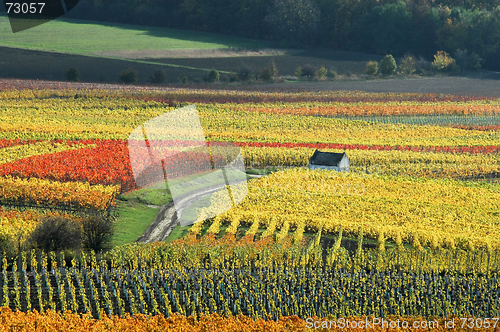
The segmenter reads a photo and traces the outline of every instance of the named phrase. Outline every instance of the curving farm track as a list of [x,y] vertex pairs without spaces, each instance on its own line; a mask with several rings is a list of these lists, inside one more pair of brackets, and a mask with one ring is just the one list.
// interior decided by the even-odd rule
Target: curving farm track
[[[220,186],[216,186],[210,187],[202,191],[198,191],[186,195],[179,200],[180,207],[176,210],[173,200],[162,206],[155,220],[135,242],[142,242],[147,243],[166,240],[174,228],[179,225],[179,216],[182,216],[182,212],[192,204],[198,200],[219,190],[220,190]],[[247,178],[258,178],[264,175],[247,175]],[[235,184],[242,181],[236,181],[229,184]]]

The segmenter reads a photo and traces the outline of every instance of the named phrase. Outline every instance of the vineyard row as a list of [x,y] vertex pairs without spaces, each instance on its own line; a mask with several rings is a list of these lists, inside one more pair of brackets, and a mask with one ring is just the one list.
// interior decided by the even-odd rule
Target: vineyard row
[[252,268],[231,270],[218,265],[210,269],[158,270],[92,269],[57,268],[50,271],[3,271],[0,275],[0,306],[8,306],[13,310],[44,312],[49,309],[63,312],[67,310],[80,313],[90,313],[96,318],[106,315],[145,314],[162,314],[168,317],[177,312],[186,316],[215,313],[228,316],[241,314],[258,319],[269,317],[274,319],[295,314],[302,318],[331,315],[338,317],[369,315],[380,317],[391,315],[408,316],[445,317],[450,315],[484,317],[498,317],[500,313],[499,303],[500,293],[499,276],[463,275],[457,276],[432,273],[406,273],[399,271],[359,271],[340,269],[316,269],[309,267],[302,269],[262,269]]

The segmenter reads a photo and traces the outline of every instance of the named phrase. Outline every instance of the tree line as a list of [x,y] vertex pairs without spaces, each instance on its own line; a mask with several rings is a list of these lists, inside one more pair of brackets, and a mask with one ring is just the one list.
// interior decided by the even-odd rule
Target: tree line
[[137,24],[215,33],[274,41],[284,47],[322,47],[385,55],[392,54],[399,57],[409,53],[429,59],[441,49],[453,56],[457,54],[480,58],[482,67],[500,71],[500,0],[224,0],[124,0],[81,0],[77,7],[69,13],[68,17],[119,23]]

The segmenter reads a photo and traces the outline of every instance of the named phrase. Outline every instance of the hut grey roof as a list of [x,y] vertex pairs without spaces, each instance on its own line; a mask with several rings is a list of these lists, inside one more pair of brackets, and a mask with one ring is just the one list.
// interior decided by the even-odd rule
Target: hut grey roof
[[318,150],[316,150],[313,155],[310,159],[310,164],[316,165],[333,166],[337,166],[342,159],[345,155],[345,151],[344,153],[338,153],[322,152]]

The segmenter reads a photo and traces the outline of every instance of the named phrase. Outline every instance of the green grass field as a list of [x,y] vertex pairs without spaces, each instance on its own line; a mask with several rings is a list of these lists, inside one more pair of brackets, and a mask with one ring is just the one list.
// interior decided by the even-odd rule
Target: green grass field
[[57,19],[36,27],[13,34],[6,13],[0,13],[0,46],[4,46],[37,50],[54,51],[65,53],[81,54],[85,55],[97,52],[123,50],[156,50],[179,49],[206,49],[229,48],[255,48],[268,47],[269,43],[261,41],[210,34],[179,30],[132,25],[116,24],[68,19]]
[[[221,81],[228,81],[230,74],[235,74],[243,69],[252,71],[252,78],[274,60],[281,75],[293,77],[296,67],[308,64],[335,70],[340,74],[358,74],[363,73],[366,61],[381,58],[377,56],[338,51],[295,51],[288,54],[273,55],[265,53],[259,56],[245,54],[246,50],[276,49],[276,44],[267,41],[232,37],[221,35],[181,30],[60,18],[30,29],[13,34],[6,13],[0,13],[0,77],[9,78],[59,80],[65,80],[65,73],[71,66],[80,70],[82,82],[114,83],[119,81],[118,76],[124,70],[133,66],[139,73],[138,84],[148,83],[154,71],[160,68],[166,72],[166,83],[180,83],[184,77],[190,83],[202,82],[209,71],[214,68],[221,72]],[[238,56],[225,56],[219,49],[234,50]],[[171,50],[181,50],[182,57],[174,56]],[[163,50],[167,53],[159,57]]]
[[112,246],[117,246],[136,241],[144,232],[155,219],[160,209],[155,207],[150,207],[147,205],[160,206],[166,204],[171,200],[171,196],[167,190],[156,190],[140,189],[125,195],[120,195],[117,200],[117,209],[118,215],[115,224],[115,232],[112,241]]
[[[117,219],[115,223],[115,233],[112,239],[112,245],[117,246],[136,241],[146,230],[155,219],[161,207],[171,201],[172,197],[169,190],[159,189],[165,185],[162,182],[147,188],[136,190],[127,194],[122,194],[117,197]],[[187,218],[195,218],[197,209],[204,206],[208,206],[210,202],[210,196],[206,196],[186,208],[183,213]],[[184,191],[178,192],[179,196],[190,193],[219,184],[217,180],[195,185],[191,182],[191,186]],[[167,242],[185,236],[190,226],[185,227],[177,226],[172,235]],[[179,179],[173,180],[173,182],[191,180],[198,178],[199,174]]]

